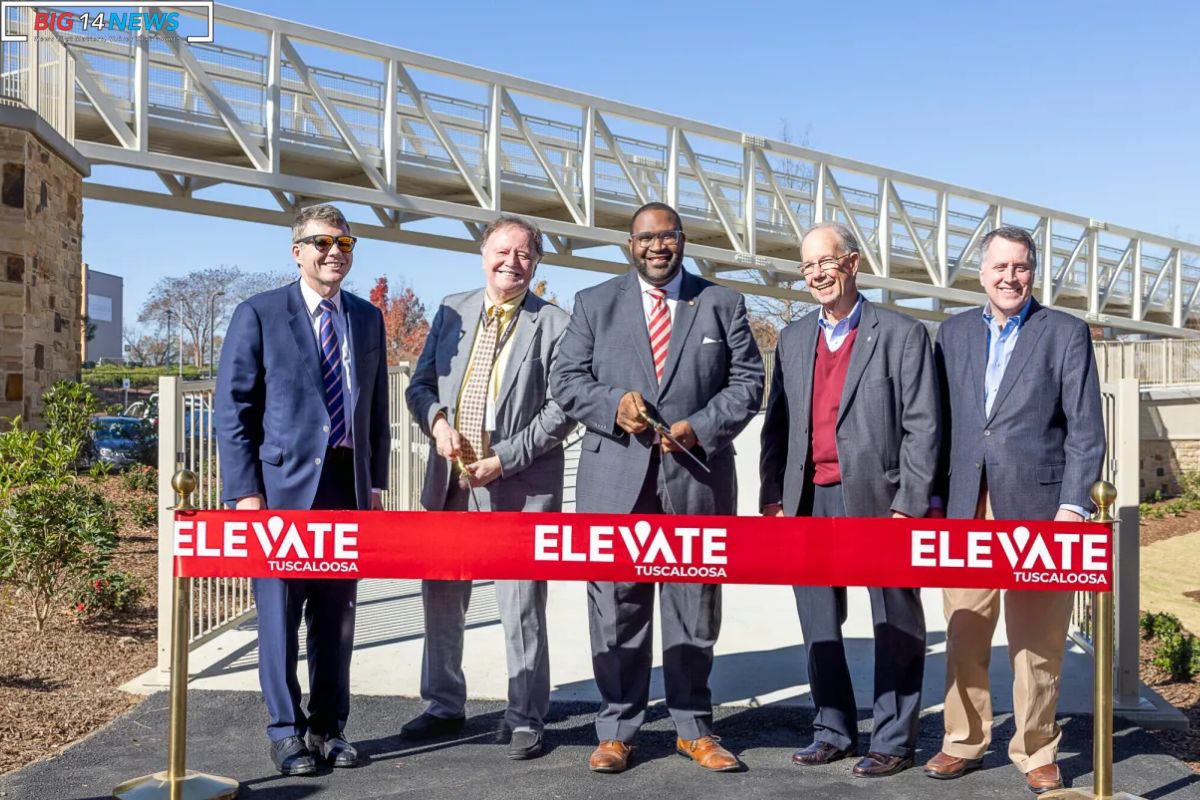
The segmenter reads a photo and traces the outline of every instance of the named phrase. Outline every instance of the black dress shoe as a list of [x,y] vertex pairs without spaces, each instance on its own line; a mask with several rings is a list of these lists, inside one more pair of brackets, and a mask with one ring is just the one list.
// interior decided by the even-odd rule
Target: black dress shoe
[[792,756],[792,763],[799,765],[808,766],[828,764],[846,757],[851,753],[850,749],[842,750],[829,743],[821,741],[815,741],[808,746],[795,752]]
[[852,771],[855,776],[862,777],[881,777],[890,776],[913,766],[913,757],[891,755],[875,752],[870,752],[855,765]]
[[305,745],[304,741],[298,736],[289,736],[271,743],[270,754],[272,761],[281,774],[289,776],[302,775],[311,775],[316,773],[316,764],[314,758]]
[[542,734],[535,731],[522,729],[513,732],[509,745],[508,758],[515,760],[524,760],[534,758],[542,753]]
[[465,717],[443,718],[424,712],[401,727],[400,734],[403,738],[416,741],[432,739],[451,735],[460,731],[465,723]]
[[341,731],[328,736],[309,732],[307,739],[308,748],[315,755],[335,768],[355,767],[358,763],[358,755],[356,750],[346,739]]

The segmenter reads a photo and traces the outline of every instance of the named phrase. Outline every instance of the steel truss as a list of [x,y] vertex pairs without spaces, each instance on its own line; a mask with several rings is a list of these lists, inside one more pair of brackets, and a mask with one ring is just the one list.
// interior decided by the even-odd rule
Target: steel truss
[[[690,255],[700,272],[751,294],[805,299],[798,267],[800,237],[815,221],[838,220],[853,228],[864,248],[860,283],[926,318],[941,318],[950,308],[983,302],[977,279],[979,244],[984,233],[1002,223],[1025,226],[1040,244],[1039,300],[1115,330],[1170,336],[1200,335],[1184,325],[1200,311],[1200,249],[1197,245],[629,105],[234,8],[216,6],[217,45],[143,36],[123,42],[76,36],[56,42],[70,55],[74,89],[71,141],[91,162],[154,172],[165,190],[151,191],[92,178],[85,182],[85,197],[274,224],[288,224],[296,208],[321,199],[372,208],[378,224],[354,224],[358,235],[455,251],[476,252],[481,227],[502,211],[535,217],[552,242],[545,262],[614,274],[628,270],[626,231],[631,210],[647,200],[663,200],[682,211]],[[34,108],[47,103],[39,84],[41,48],[5,43],[2,88]],[[205,189],[229,184],[261,190],[261,202],[231,202],[204,196]],[[412,229],[412,223],[432,218],[463,222],[463,237]],[[14,12],[8,30],[28,30],[28,18]]]

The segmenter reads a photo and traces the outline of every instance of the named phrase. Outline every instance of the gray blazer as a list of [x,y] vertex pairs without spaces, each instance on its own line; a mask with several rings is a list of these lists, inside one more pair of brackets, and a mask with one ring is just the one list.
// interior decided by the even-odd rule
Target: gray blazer
[[1100,475],[1106,446],[1097,369],[1087,323],[1070,315],[1046,308],[1033,301],[1000,384],[990,417],[985,414],[984,388],[987,353],[987,329],[980,307],[964,311],[942,323],[937,337],[936,358],[944,389],[943,412],[947,434],[940,473],[940,488],[950,518],[974,517],[984,470],[995,516],[999,519],[1052,519],[1062,503],[1091,509],[1090,486]]
[[587,427],[577,477],[577,508],[579,512],[629,513],[634,507],[649,467],[654,434],[648,431],[631,437],[615,424],[619,400],[627,391],[638,391],[667,425],[687,419],[700,443],[693,451],[706,460],[712,474],[706,473],[681,453],[664,456],[661,467],[672,506],[677,513],[730,515],[736,512],[736,482],[732,441],[760,408],[763,385],[763,366],[741,295],[684,271],[675,311],[667,360],[661,384],[656,380],[637,272],[632,271],[579,293],[551,380],[552,393],[568,414]]
[[[926,515],[934,483],[940,438],[937,379],[928,335],[921,323],[902,313],[875,306],[865,298],[839,407],[836,441],[847,515],[861,517],[885,517],[895,510],[917,518]],[[812,380],[819,329],[818,310],[785,327],[779,336],[770,397],[762,432],[760,506],[781,502],[787,515],[798,514],[810,447]]]
[[[491,439],[491,447],[500,460],[503,477],[486,486],[492,511],[561,511],[564,458],[561,442],[575,425],[549,395],[548,378],[570,315],[528,291],[518,315],[496,408],[496,428]],[[431,440],[421,502],[427,510],[443,510],[452,476],[448,461],[437,454],[430,427],[441,412],[451,425],[455,425],[459,393],[469,361],[477,324],[483,312],[485,293],[484,289],[447,296],[437,311],[406,395],[407,406]]]

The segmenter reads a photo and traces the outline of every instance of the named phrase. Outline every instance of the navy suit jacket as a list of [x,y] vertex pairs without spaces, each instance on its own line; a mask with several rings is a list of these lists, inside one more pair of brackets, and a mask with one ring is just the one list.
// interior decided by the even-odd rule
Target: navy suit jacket
[[[223,483],[222,500],[230,504],[238,498],[262,493],[268,508],[310,509],[316,493],[328,442],[329,415],[325,403],[318,347],[298,281],[278,289],[261,293],[238,305],[230,322],[222,349],[214,403],[214,413]],[[387,366],[382,313],[370,303],[343,291],[341,297],[351,345],[351,409],[355,491],[359,509],[369,509],[371,489],[387,487],[390,443],[387,395]]]
[[935,351],[943,389],[942,412],[946,436],[940,471],[941,491],[949,518],[969,518],[974,515],[984,472],[996,519],[1052,519],[1062,503],[1091,509],[1090,486],[1100,477],[1106,443],[1096,363],[1087,323],[1066,313],[1044,307],[1031,299],[1032,305],[1003,376],[990,414],[985,412],[984,391],[988,333],[980,308],[967,309],[940,324]]

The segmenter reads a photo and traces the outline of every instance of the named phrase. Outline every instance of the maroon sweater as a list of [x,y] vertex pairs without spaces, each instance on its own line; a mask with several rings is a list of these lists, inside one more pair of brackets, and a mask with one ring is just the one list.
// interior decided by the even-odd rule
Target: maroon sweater
[[811,413],[811,444],[810,457],[814,466],[813,482],[818,485],[828,486],[842,482],[836,443],[836,427],[840,401],[858,328],[852,330],[835,353],[828,349],[824,334],[818,330],[816,354],[813,373]]

